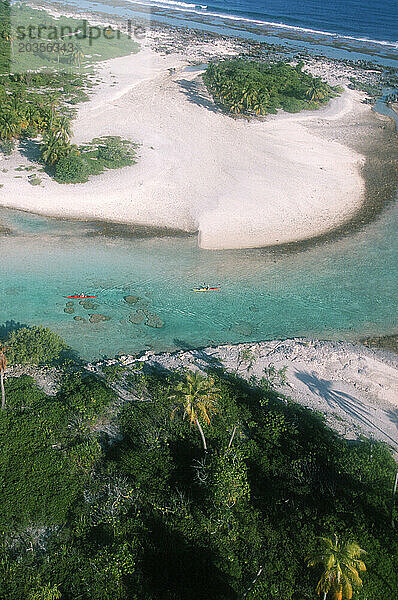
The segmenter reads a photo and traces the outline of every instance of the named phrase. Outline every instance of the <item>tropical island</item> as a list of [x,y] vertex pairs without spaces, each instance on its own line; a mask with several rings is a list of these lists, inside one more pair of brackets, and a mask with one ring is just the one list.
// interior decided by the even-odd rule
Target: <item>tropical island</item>
[[3,338],[0,354],[0,373],[2,386],[0,479],[2,483],[0,595],[15,600],[72,600],[80,596],[92,600],[137,598],[141,600],[223,598],[227,599],[300,598],[322,596],[349,600],[353,597],[380,600],[397,595],[397,512],[392,491],[397,466],[387,444],[362,437],[349,441],[328,427],[323,416],[291,401],[283,391],[286,381],[286,369],[266,368],[260,378],[254,375],[255,354],[248,348],[235,348],[234,368],[225,370],[214,353],[195,353],[198,363],[187,370],[181,356],[152,356],[152,360],[119,358],[94,365],[82,362],[55,333],[42,327],[14,327]]
[[[76,37],[71,47],[56,37],[49,46],[22,56],[21,72],[10,74],[9,62],[19,40],[10,31],[7,2],[2,2],[0,139],[2,143],[0,205],[14,209],[1,239],[5,246],[1,295],[9,320],[0,326],[0,435],[1,527],[0,598],[7,600],[305,600],[383,600],[398,596],[397,487],[397,356],[378,347],[396,350],[396,336],[368,337],[366,345],[306,338],[264,340],[272,336],[272,309],[278,320],[321,321],[326,335],[355,324],[373,331],[393,321],[363,323],[368,314],[354,293],[336,301],[345,255],[358,252],[357,269],[371,263],[378,272],[377,247],[390,236],[379,234],[369,253],[360,254],[363,238],[333,248],[330,259],[343,265],[334,271],[323,254],[318,262],[301,251],[290,262],[280,260],[282,250],[213,253],[200,251],[186,234],[196,235],[203,249],[253,248],[302,241],[330,234],[356,216],[361,224],[388,203],[395,189],[398,160],[395,132],[390,121],[372,114],[368,94],[383,87],[385,73],[374,65],[325,60],[239,39],[154,27],[138,43],[121,32],[123,23],[111,22],[121,36],[77,39],[82,17],[16,7],[17,26]],[[209,272],[225,281],[219,298],[190,292]],[[205,327],[225,342],[191,344]],[[73,340],[91,339],[92,361],[77,352]],[[92,287],[90,295],[71,294],[79,285]],[[92,26],[108,32],[111,25],[90,20]],[[363,299],[374,307],[376,292]],[[304,280],[319,274],[316,287]]]
[[[147,32],[138,44],[122,32],[119,40],[98,39],[93,50],[89,40],[78,40],[76,52],[44,57],[53,68],[60,62],[66,72],[59,74],[31,73],[2,77],[4,105],[1,132],[6,155],[2,170],[0,196],[1,205],[53,217],[79,218],[166,229],[198,235],[198,246],[208,249],[259,247],[298,242],[329,234],[354,219],[368,203],[366,171],[368,163],[374,161],[373,140],[389,137],[389,126],[371,112],[371,107],[363,102],[365,94],[352,87],[361,88],[382,75],[371,66],[354,69],[343,64],[314,63],[299,56],[291,58],[236,40],[172,36],[156,30]],[[51,28],[65,24],[73,31],[79,27],[79,19],[19,8],[22,24],[37,15]],[[228,85],[228,76],[236,80],[237,87],[219,95],[214,76]],[[351,129],[351,123],[362,123],[367,132],[360,144]],[[265,115],[260,119],[228,119],[220,104],[231,114]],[[385,152],[395,160],[390,140],[384,139]],[[244,90],[238,80],[249,76],[251,88]],[[16,112],[9,99],[12,90],[17,96]],[[52,91],[44,96],[43,85]]]
[[[74,106],[89,99],[87,93],[94,84],[88,77],[93,60],[112,58],[117,47],[118,55],[138,51],[138,45],[125,35],[119,37],[116,44],[107,39],[101,46],[95,56],[85,57],[90,48],[88,37],[80,37],[78,42],[69,43],[72,26],[78,22],[64,17],[56,21],[43,11],[38,11],[22,5],[10,8],[9,3],[2,1],[0,5],[0,98],[1,102],[0,121],[0,150],[9,157],[18,145],[28,156],[39,158],[39,166],[59,183],[86,183],[90,176],[102,173],[105,169],[120,168],[134,163],[134,145],[116,135],[94,140],[82,147],[71,143],[72,132],[71,123],[76,112]],[[24,44],[19,52],[16,48],[27,35],[28,30],[50,30],[51,26],[56,32],[63,31],[63,38],[51,43],[50,39],[40,37],[37,50],[26,51]],[[28,181],[32,185],[41,185],[39,174],[31,174]],[[35,43],[29,40],[30,47],[35,47]],[[12,9],[12,23],[9,17]]]

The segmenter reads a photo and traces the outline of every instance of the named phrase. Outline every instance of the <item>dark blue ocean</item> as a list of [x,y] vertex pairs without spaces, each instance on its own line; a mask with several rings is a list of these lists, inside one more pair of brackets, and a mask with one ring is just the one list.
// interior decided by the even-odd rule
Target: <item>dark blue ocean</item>
[[[378,2],[371,0],[230,0],[212,0],[207,6],[206,12],[215,12],[276,24],[282,24],[295,27],[359,38],[365,38],[379,41],[398,42],[398,0],[382,0]],[[154,0],[155,5],[159,3]]]
[[329,39],[333,36],[362,43],[367,41],[391,48],[398,49],[398,0],[327,0],[201,0],[196,1],[160,0],[87,0],[48,0],[52,3],[72,6],[82,11],[99,12],[127,16],[146,16],[152,14],[152,18],[165,22],[194,27],[217,26],[226,33],[230,30],[236,31],[243,29],[254,31],[261,34],[261,30],[267,33],[271,30],[280,34],[311,35],[319,36]]

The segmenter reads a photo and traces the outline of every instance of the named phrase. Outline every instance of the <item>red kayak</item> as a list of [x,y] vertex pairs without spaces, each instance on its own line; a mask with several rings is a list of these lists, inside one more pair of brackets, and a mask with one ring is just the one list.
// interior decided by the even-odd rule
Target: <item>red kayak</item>
[[74,295],[70,296],[66,296],[65,298],[72,299],[83,299],[81,300],[95,298],[98,296],[85,296]]

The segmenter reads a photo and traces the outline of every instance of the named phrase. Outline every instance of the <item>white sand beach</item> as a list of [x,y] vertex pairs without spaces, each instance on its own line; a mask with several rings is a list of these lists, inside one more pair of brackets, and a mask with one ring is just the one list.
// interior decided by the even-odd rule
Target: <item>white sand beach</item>
[[[230,117],[215,110],[200,81],[198,72],[186,71],[187,56],[154,52],[147,42],[138,54],[111,60],[99,66],[98,75],[102,82],[94,89],[90,101],[81,105],[73,125],[74,143],[82,143],[103,135],[120,135],[139,144],[137,164],[117,171],[108,171],[84,184],[60,185],[41,172],[42,184],[34,187],[29,184],[26,174],[16,173],[15,168],[32,163],[17,152],[10,159],[1,158],[0,169],[9,169],[1,174],[0,205],[47,215],[67,218],[98,219],[199,232],[198,241],[202,248],[215,249],[255,247],[279,244],[311,238],[336,228],[351,217],[363,205],[364,183],[360,173],[364,158],[340,142],[328,139],[311,130],[311,123],[332,122],[337,131],[342,121],[354,120],[370,111],[370,107],[361,103],[361,93],[348,89],[322,110],[297,115],[281,114],[261,121]],[[204,44],[203,57],[212,53],[211,44]],[[213,51],[220,52],[219,41]]]

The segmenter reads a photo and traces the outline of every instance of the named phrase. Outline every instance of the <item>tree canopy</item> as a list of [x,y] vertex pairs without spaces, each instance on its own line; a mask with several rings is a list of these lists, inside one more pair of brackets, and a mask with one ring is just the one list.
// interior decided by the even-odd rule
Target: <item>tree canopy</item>
[[[16,27],[26,28],[43,23],[53,26],[57,31],[79,26],[80,21],[63,17],[55,20],[49,14],[18,4],[13,4],[11,24],[9,2],[0,0],[0,150],[5,154],[10,155],[17,145],[31,139],[38,148],[41,160],[50,176],[54,176],[59,183],[75,183],[86,182],[89,176],[101,173],[106,168],[118,168],[132,164],[134,160],[133,144],[118,137],[104,139],[88,153],[71,143],[72,130],[71,125],[75,104],[87,100],[90,89],[94,84],[80,68],[83,58],[87,68],[91,62],[138,51],[138,44],[123,33],[117,40],[103,38],[96,40],[95,53],[92,48],[86,57],[89,40],[83,37],[79,43],[74,36],[74,42],[67,45],[73,48],[66,53],[62,49],[66,44],[51,44],[57,48],[58,52],[35,50],[18,53],[18,59],[27,61],[17,73],[13,73],[12,49]],[[43,61],[48,63],[43,71]],[[78,44],[87,45],[82,49]],[[79,66],[72,70],[72,65]],[[62,69],[57,69],[61,63]]]
[[9,347],[7,355],[11,365],[19,364],[20,365],[48,365],[57,361],[60,357],[62,351],[66,350],[67,346],[60,336],[56,333],[47,328],[41,326],[37,327],[23,327],[10,333],[7,342]]
[[210,63],[203,77],[205,83],[214,100],[228,111],[236,114],[241,113],[255,115],[264,115],[268,113],[276,113],[279,108],[289,112],[297,112],[305,108],[317,108],[337,94],[337,89],[333,88],[323,81],[302,70],[303,63],[293,66],[285,62],[270,63],[240,59],[236,60],[227,60],[217,63]]
[[[120,367],[104,369],[105,381],[83,370],[65,370],[58,393],[50,398],[27,377],[6,379],[7,409],[0,412],[1,545],[0,597],[15,600],[50,597],[72,600],[80,597],[89,600],[202,600],[206,599],[291,600],[316,597],[316,585],[327,568],[333,576],[325,578],[327,600],[342,592],[349,598],[351,584],[358,600],[394,598],[398,592],[398,542],[390,523],[391,492],[396,466],[386,445],[363,439],[351,444],[327,428],[321,416],[287,400],[271,385],[249,385],[237,376],[214,370],[207,379],[184,373]],[[187,393],[196,404],[199,391],[217,396],[217,408],[209,420],[203,418],[209,451],[204,455],[198,428],[187,419],[170,418],[176,404],[176,391],[186,407]],[[137,402],[122,402],[108,386],[116,384],[135,391]],[[361,563],[361,548],[366,549],[366,573]],[[351,567],[359,571],[363,585],[359,583]]]

